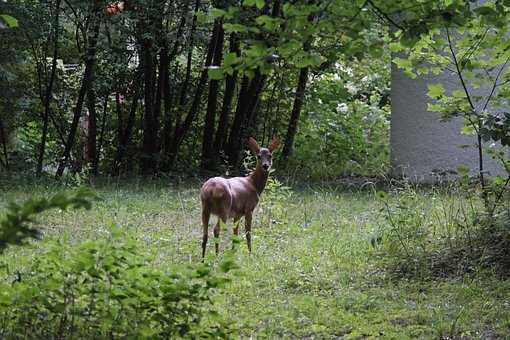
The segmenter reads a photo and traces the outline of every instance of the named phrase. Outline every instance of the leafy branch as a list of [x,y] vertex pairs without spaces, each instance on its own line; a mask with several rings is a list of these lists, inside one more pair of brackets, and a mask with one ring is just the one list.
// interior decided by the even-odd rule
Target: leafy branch
[[14,203],[10,203],[7,208],[7,212],[4,218],[0,220],[0,254],[10,245],[19,245],[23,244],[29,239],[39,238],[41,234],[39,230],[32,226],[36,222],[35,218],[38,214],[51,209],[58,209],[65,210],[68,208],[77,209],[81,208],[90,209],[92,201],[98,199],[97,195],[88,189],[82,188],[73,193],[59,193],[50,198],[30,199],[21,204]]

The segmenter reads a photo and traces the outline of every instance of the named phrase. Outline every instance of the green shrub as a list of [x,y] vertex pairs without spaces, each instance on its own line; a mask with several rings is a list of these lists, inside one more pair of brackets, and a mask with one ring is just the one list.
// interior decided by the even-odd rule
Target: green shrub
[[263,195],[260,206],[262,219],[262,224],[266,226],[288,222],[288,206],[286,204],[292,195],[292,189],[281,182],[276,178],[271,175],[268,179]]
[[116,229],[111,231],[109,237],[95,241],[89,241],[75,246],[61,241],[50,242],[49,250],[40,255],[16,283],[0,283],[0,338],[30,337],[35,338],[111,338],[125,337],[132,338],[170,338],[227,337],[232,330],[219,318],[211,299],[215,290],[229,281],[225,274],[232,266],[232,262],[225,262],[221,267],[221,273],[214,273],[208,265],[189,267],[172,267],[167,270],[158,269],[152,266],[150,257],[145,256],[137,241],[125,233]]
[[496,223],[499,227],[495,227],[493,219],[489,226],[483,207],[483,202],[477,195],[469,194],[457,183],[452,183],[426,191],[414,188],[407,184],[401,188],[392,190],[391,194],[379,193],[379,197],[383,205],[382,211],[385,222],[380,224],[379,232],[372,240],[372,244],[380,250],[379,254],[387,266],[397,273],[412,276],[446,276],[450,274],[472,272],[482,268],[500,271],[509,271],[510,258],[504,250],[508,248],[510,237],[505,224],[508,220],[502,214],[500,220]]
[[[215,291],[229,281],[226,274],[235,264],[228,255],[220,265],[219,272],[215,272],[207,265],[169,267],[165,270],[155,268],[150,258],[135,239],[119,229],[113,228],[106,238],[75,245],[65,241],[48,241],[45,247],[46,251],[38,255],[32,263],[14,278],[10,277],[11,269],[8,260],[0,261],[0,277],[4,277],[0,284],[0,338],[111,338],[115,337],[142,338],[197,338],[205,337],[224,338],[232,333],[232,328],[225,324],[214,309],[212,298]],[[72,194],[60,193],[48,199],[31,199],[22,204],[11,203],[5,216],[0,223],[0,253],[10,244],[23,245],[27,239],[38,237],[40,233],[33,226],[36,215],[51,208],[90,208],[92,199],[97,198],[91,191],[81,189]]]
[[24,243],[31,238],[38,238],[40,235],[39,231],[33,227],[36,215],[44,211],[57,208],[65,211],[69,207],[76,209],[81,208],[90,209],[92,200],[98,198],[89,189],[81,188],[72,193],[59,193],[48,199],[44,198],[36,199],[30,199],[22,204],[18,204],[13,202],[9,204],[6,216],[0,222],[0,254],[6,249],[8,245],[19,245]]

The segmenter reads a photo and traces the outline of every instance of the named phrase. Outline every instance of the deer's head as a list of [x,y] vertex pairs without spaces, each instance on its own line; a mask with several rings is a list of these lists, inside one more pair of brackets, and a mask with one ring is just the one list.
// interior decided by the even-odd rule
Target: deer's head
[[257,159],[257,164],[263,171],[267,173],[271,169],[272,163],[272,155],[273,151],[279,147],[280,143],[279,139],[275,136],[267,148],[262,147],[262,148],[258,145],[257,141],[251,136],[248,140],[247,144],[250,150],[256,155]]

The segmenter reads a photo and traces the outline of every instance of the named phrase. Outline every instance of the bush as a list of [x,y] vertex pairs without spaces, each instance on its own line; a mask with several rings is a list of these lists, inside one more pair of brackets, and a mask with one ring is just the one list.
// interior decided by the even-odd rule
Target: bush
[[260,206],[262,219],[262,224],[266,226],[270,226],[274,224],[280,224],[288,222],[288,208],[287,204],[293,193],[291,188],[285,185],[276,178],[271,175],[268,179],[263,195]]
[[399,188],[393,188],[391,194],[377,193],[383,204],[382,212],[386,221],[380,225],[379,234],[373,238],[372,244],[378,248],[380,256],[391,271],[400,275],[424,277],[428,275],[443,276],[472,272],[482,268],[494,270],[506,276],[510,271],[510,258],[505,250],[510,244],[510,234],[505,223],[509,221],[502,216],[496,227],[493,220],[490,225],[485,217],[482,200],[478,196],[469,194],[457,183],[451,183],[441,187],[436,187],[427,191],[417,189],[407,184]]
[[139,338],[172,338],[181,337],[192,338],[205,337],[226,338],[232,331],[219,317],[213,306],[211,298],[214,291],[229,281],[225,274],[231,267],[231,262],[226,262],[220,267],[222,273],[213,273],[210,267],[203,265],[192,267],[173,267],[166,271],[153,267],[150,258],[144,255],[136,240],[116,228],[107,238],[74,246],[59,241],[51,243],[49,250],[39,256],[17,283],[0,283],[0,338],[28,337],[37,338],[116,338],[120,337]]
[[389,118],[390,114],[389,99],[389,54],[385,54],[380,60],[369,64],[337,64],[334,71],[322,75],[310,81],[309,96],[305,102],[296,137],[293,156],[289,158],[288,169],[290,174],[308,177],[315,179],[348,175],[372,176],[385,174],[389,164]]
[[[212,297],[215,291],[230,280],[225,274],[235,265],[228,255],[220,265],[220,273],[215,272],[207,265],[169,267],[166,271],[154,267],[150,258],[134,238],[119,229],[112,229],[107,238],[75,245],[60,241],[48,241],[49,250],[37,256],[30,266],[13,278],[9,277],[10,270],[9,263],[5,260],[0,265],[4,272],[0,272],[4,279],[0,284],[0,338],[110,338],[114,337],[145,338],[192,338],[205,337],[224,338],[232,333],[232,329],[223,322],[213,307]],[[37,214],[52,208],[91,208],[91,201],[97,197],[91,192],[82,188],[72,194],[58,194],[49,199],[31,199],[23,204],[10,203],[6,216],[0,223],[0,253],[10,244],[23,245],[28,239],[40,236],[39,231],[32,226]]]

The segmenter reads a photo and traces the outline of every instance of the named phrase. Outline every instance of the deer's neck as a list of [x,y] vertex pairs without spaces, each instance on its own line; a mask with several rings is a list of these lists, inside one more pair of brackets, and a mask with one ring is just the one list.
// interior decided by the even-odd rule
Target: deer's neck
[[255,171],[252,172],[249,176],[249,177],[258,193],[260,195],[263,191],[266,185],[268,177],[268,173],[262,170],[261,166],[258,163]]

